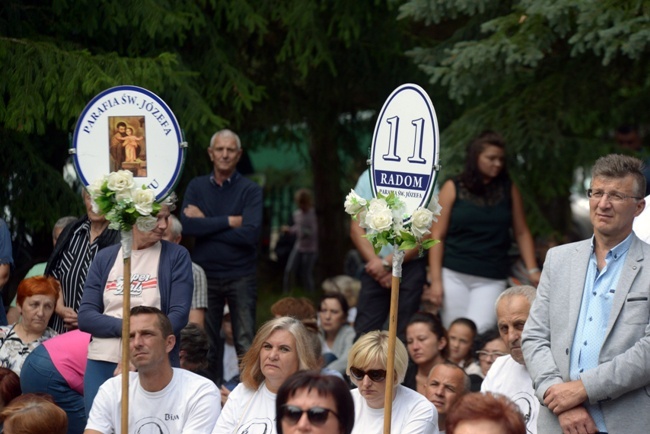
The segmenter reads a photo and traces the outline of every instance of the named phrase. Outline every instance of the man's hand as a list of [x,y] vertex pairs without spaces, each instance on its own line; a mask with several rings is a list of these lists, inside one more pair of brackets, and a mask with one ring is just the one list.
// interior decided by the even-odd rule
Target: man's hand
[[184,215],[189,218],[205,218],[205,216],[203,212],[197,206],[193,205],[188,205],[183,211]]
[[243,220],[242,216],[228,216],[228,220],[230,228],[238,228],[242,226]]
[[222,385],[221,387],[220,385],[221,404],[222,407],[225,406],[227,400],[231,392],[224,386]]
[[382,287],[387,288],[391,288],[392,284],[392,279],[393,277],[391,272],[386,272],[386,274],[378,280],[379,283]]
[[554,385],[548,388],[544,396],[544,404],[556,415],[558,415],[581,404],[587,400],[587,393],[581,380],[578,380]]
[[382,261],[382,259],[378,257],[374,257],[366,263],[365,267],[365,271],[374,279],[378,281],[388,273],[384,267]]
[[599,431],[593,420],[586,409],[581,406],[577,406],[560,414],[558,417],[559,422],[564,434],[593,434]]

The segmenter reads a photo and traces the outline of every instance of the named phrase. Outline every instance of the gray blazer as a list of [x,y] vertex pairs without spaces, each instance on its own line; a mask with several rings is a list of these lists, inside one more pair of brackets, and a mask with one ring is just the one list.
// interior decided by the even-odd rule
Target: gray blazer
[[[600,403],[609,433],[643,432],[650,426],[650,247],[634,236],[616,288],[611,312],[599,358],[599,366],[581,375],[590,404]],[[522,348],[527,366],[533,380],[537,398],[543,403],[543,396],[551,385],[569,381],[570,352],[579,314],[589,257],[591,253],[590,239],[551,249],[547,255],[536,298],[523,332]],[[556,416],[542,404],[538,420],[538,433],[562,433]]]

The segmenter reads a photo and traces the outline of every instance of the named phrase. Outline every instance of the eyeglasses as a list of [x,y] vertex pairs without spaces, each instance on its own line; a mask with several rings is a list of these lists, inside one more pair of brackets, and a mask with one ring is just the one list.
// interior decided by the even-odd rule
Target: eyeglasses
[[614,203],[618,203],[622,202],[626,199],[631,198],[636,200],[640,200],[643,198],[632,196],[626,195],[622,193],[614,191],[608,192],[604,192],[603,190],[599,190],[587,189],[587,197],[591,199],[600,200],[606,195],[609,202]]
[[387,372],[381,369],[365,371],[355,367],[351,367],[350,372],[351,376],[358,381],[361,381],[367,375],[371,381],[376,382],[381,382],[385,380]]
[[308,420],[312,425],[319,426],[324,425],[328,419],[329,413],[331,413],[338,418],[338,414],[332,410],[322,407],[313,407],[303,411],[300,407],[285,404],[281,408],[281,418],[292,425],[294,425],[298,423],[302,417],[303,413],[307,413]]
[[481,350],[477,351],[478,358],[490,358],[494,359],[503,356],[507,355],[507,353],[505,353],[497,351],[487,351]]

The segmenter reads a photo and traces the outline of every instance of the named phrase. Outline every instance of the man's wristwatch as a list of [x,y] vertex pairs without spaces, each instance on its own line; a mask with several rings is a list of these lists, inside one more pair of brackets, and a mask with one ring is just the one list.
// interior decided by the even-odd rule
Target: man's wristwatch
[[382,259],[382,263],[383,267],[386,271],[391,271],[392,269],[392,264],[389,263],[386,259]]

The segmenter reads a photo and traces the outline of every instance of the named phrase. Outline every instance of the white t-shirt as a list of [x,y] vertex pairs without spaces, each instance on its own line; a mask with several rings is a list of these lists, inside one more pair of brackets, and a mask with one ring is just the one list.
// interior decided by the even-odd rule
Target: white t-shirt
[[[437,411],[433,404],[420,394],[401,385],[397,385],[395,397],[393,401],[391,423],[391,433],[410,434],[438,434],[438,416]],[[350,392],[354,401],[355,413],[355,422],[352,434],[382,434],[384,422],[384,408],[374,409],[369,407],[357,388]]]
[[[160,293],[158,287],[158,270],[161,252],[161,243],[157,242],[148,248],[132,251],[131,267],[131,291],[130,304],[132,308],[141,305],[161,308]],[[122,259],[122,249],[120,248],[115,262],[107,279],[103,295],[104,310],[103,314],[122,319],[123,307],[123,287],[124,263]],[[88,359],[117,363],[121,360],[122,348],[121,338],[105,338],[93,337],[89,345],[88,354]]]
[[[130,372],[129,398],[129,433],[194,434],[208,434],[213,428],[220,413],[220,393],[215,384],[205,378],[183,369],[173,367],[173,376],[171,382],[160,392],[148,392],[140,385],[138,372]],[[100,388],[92,406],[86,428],[106,433],[121,434],[121,374],[108,380]]]
[[516,362],[510,355],[497,358],[489,370],[481,386],[481,392],[489,392],[502,394],[517,404],[523,414],[526,425],[527,433],[537,434],[537,422],[539,411],[539,402],[535,396],[532,379],[525,366]]
[[211,434],[276,434],[276,412],[275,405],[277,395],[269,391],[264,383],[256,390],[249,389],[241,382],[231,393]]

